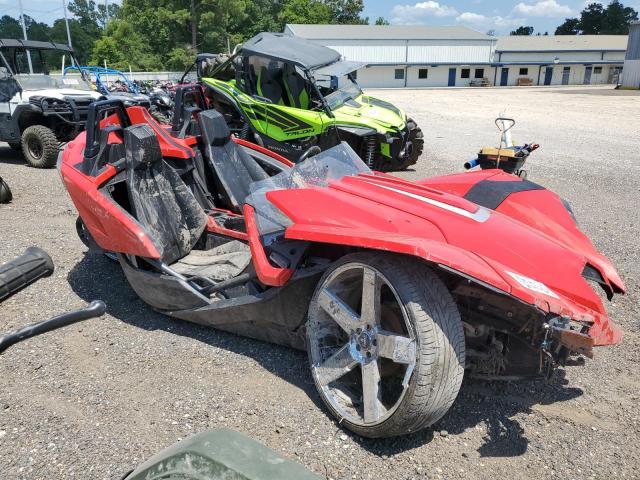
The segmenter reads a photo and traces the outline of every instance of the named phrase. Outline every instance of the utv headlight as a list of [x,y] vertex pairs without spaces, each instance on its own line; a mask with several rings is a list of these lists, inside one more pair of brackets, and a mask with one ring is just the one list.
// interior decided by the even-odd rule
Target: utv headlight
[[559,298],[558,295],[544,284],[543,283],[520,274],[514,273],[515,272],[505,271],[523,287],[531,291],[539,293],[555,298]]

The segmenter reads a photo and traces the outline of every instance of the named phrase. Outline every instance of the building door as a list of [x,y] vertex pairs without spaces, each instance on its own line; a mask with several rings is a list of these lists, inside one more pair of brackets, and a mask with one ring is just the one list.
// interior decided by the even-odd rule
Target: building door
[[547,66],[545,70],[544,85],[551,85],[552,78],[553,74],[553,67],[549,66]]
[[570,67],[566,66],[563,68],[562,77],[562,85],[568,85],[569,83],[570,71]]
[[591,83],[591,79],[593,67],[591,66],[586,66],[585,71],[584,79],[583,83],[586,85],[590,84]]
[[505,67],[504,67],[501,69],[501,73],[500,86],[507,86],[508,84],[508,79],[509,69]]
[[456,77],[457,69],[455,68],[449,68],[448,82],[448,86],[455,86],[456,81]]

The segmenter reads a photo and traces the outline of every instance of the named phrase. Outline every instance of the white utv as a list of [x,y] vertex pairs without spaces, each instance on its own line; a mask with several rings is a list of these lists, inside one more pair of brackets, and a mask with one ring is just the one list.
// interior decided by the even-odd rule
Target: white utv
[[7,142],[14,150],[22,150],[24,156],[29,165],[39,168],[50,168],[55,166],[61,145],[71,140],[84,129],[89,105],[102,97],[92,86],[85,75],[74,77],[50,76],[50,68],[55,68],[67,62],[77,64],[71,48],[66,45],[46,42],[11,39],[0,39],[0,141]]

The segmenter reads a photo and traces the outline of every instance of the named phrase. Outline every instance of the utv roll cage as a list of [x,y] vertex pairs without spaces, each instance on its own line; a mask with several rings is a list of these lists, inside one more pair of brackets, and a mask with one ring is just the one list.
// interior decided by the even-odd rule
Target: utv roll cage
[[117,76],[120,81],[124,83],[129,91],[134,94],[141,94],[139,87],[127,77],[125,73],[119,70],[109,68],[94,66],[80,66],[76,64],[65,68],[63,74],[66,75],[70,72],[76,71],[81,74],[86,73],[88,76],[93,75],[96,80],[95,82],[98,92],[107,96],[111,93],[108,88],[107,84],[103,80],[103,76],[112,75]]
[[[206,76],[213,77],[232,66],[235,71],[235,81],[240,89],[258,100],[269,103],[273,103],[271,99],[261,95],[257,88],[257,76],[250,64],[250,57],[257,57],[298,67],[296,70],[303,73],[303,78],[318,99],[322,108],[329,117],[334,117],[332,110],[319,88],[314,75],[318,73],[325,75],[331,74],[326,68],[341,60],[341,55],[334,50],[311,42],[302,38],[276,33],[265,33],[258,35],[246,42],[239,48],[225,61],[206,74]],[[198,80],[202,79],[205,75],[203,67],[207,60],[214,59],[217,55],[206,53],[197,55],[194,63],[190,65],[184,73],[180,81],[182,84],[195,65]],[[363,64],[356,62],[343,62],[348,67],[335,73],[348,75]]]

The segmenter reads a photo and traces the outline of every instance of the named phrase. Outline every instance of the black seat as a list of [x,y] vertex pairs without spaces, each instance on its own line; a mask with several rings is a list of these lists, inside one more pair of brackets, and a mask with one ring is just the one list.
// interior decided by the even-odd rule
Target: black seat
[[195,198],[193,194],[175,170],[163,160],[159,143],[151,127],[145,124],[126,127],[123,132],[126,157],[126,172],[130,204],[134,216],[150,235],[164,263],[171,264],[189,254],[202,235],[207,223],[207,215]]
[[277,62],[270,62],[269,67],[263,66],[260,68],[256,86],[258,95],[267,99],[276,104],[284,105],[283,96],[283,89],[278,77],[281,77],[281,72],[277,70]]
[[231,140],[231,134],[224,118],[220,113],[214,110],[208,110],[200,113],[198,120],[204,144],[203,156],[216,173],[216,186],[224,201],[231,210],[240,213],[245,199],[249,194],[251,183],[269,178],[269,176],[261,166],[250,155]]

